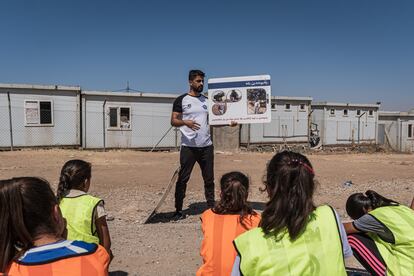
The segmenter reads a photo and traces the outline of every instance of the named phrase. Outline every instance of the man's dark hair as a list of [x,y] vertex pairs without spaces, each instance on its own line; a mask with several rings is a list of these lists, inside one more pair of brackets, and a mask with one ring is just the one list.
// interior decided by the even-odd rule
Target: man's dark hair
[[195,80],[194,79],[198,76],[200,76],[204,78],[205,77],[205,73],[203,71],[199,70],[190,70],[189,73],[189,81]]

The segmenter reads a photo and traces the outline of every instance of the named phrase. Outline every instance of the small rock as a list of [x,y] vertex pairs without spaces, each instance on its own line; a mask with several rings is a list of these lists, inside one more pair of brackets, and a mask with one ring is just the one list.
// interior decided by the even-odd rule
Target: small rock
[[348,180],[343,183],[343,187],[351,187],[353,184],[351,180]]

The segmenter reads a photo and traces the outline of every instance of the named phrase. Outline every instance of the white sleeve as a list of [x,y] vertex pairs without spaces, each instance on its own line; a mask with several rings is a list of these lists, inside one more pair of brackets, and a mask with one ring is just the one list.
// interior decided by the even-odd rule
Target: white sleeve
[[240,269],[240,257],[241,256],[237,255],[235,260],[234,263],[231,274],[231,276],[241,276]]
[[104,207],[104,202],[102,201],[100,201],[97,206],[96,209],[96,214],[95,218],[97,219],[107,215],[106,211]]
[[334,210],[335,216],[339,229],[340,236],[342,243],[342,248],[345,259],[346,258],[352,257],[353,253],[348,241],[346,232],[338,214],[337,213],[334,209],[331,210]]

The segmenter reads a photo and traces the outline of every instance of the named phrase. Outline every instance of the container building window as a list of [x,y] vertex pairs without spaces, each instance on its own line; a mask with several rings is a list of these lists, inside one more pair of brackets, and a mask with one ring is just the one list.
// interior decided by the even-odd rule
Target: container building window
[[52,101],[27,100],[25,102],[25,106],[24,110],[25,114],[25,126],[53,126],[53,112],[52,114],[53,106]]
[[129,107],[109,107],[109,129],[131,129],[131,108]]

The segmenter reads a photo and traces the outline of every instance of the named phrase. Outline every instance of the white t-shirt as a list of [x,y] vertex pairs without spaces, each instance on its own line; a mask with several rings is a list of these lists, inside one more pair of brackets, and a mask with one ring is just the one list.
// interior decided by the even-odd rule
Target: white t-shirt
[[200,129],[196,130],[193,130],[185,125],[180,127],[180,130],[182,134],[181,139],[181,145],[189,147],[206,147],[212,145],[211,137],[208,122],[208,102],[207,97],[201,94],[198,96],[192,96],[188,94],[183,94],[177,98],[174,102],[173,107],[173,112],[177,112],[182,114],[182,120],[192,120],[200,125]]

